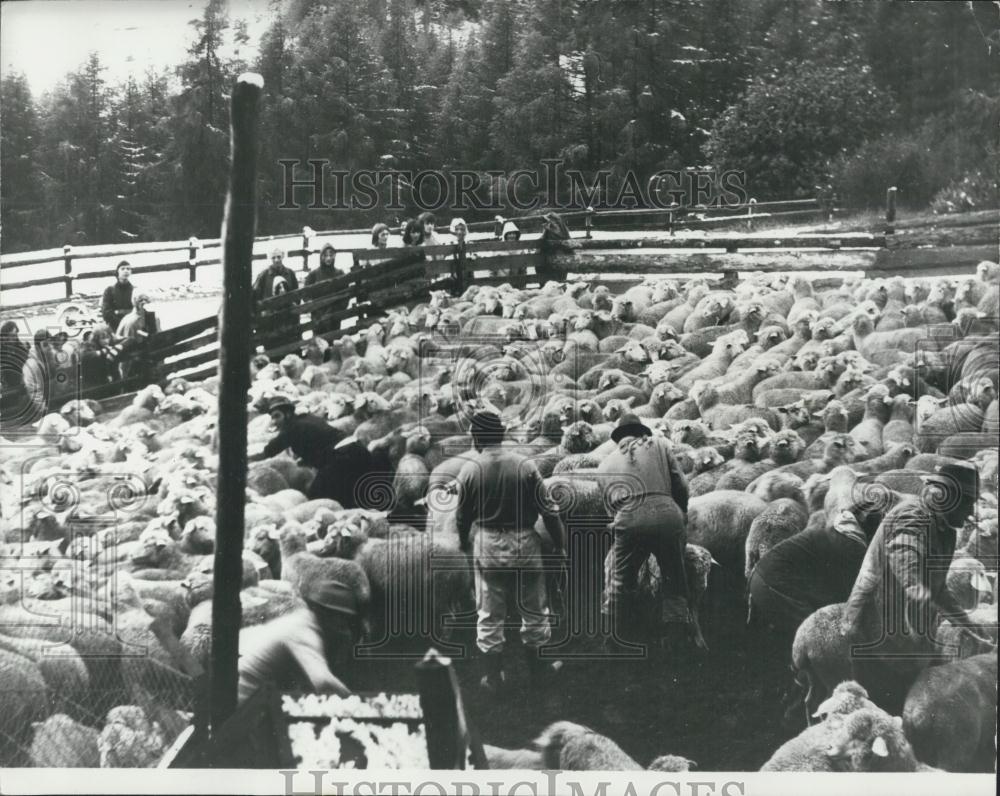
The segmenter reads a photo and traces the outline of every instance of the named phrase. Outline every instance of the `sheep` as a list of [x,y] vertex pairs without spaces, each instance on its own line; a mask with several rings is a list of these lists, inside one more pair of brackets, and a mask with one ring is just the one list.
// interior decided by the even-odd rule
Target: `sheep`
[[994,652],[922,670],[908,692],[903,710],[902,727],[919,759],[925,763],[953,772],[989,772],[993,770],[995,759],[994,741],[996,724],[997,680],[997,656]]
[[802,479],[792,473],[770,471],[757,479],[752,484],[747,486],[746,491],[768,503],[781,498],[789,498],[800,502],[805,505],[804,483]]
[[408,629],[392,638],[399,641],[408,630],[414,639],[429,636],[447,640],[450,629],[445,617],[453,617],[467,610],[473,599],[472,577],[466,557],[458,552],[457,541],[411,532],[395,532],[382,539],[371,538],[367,530],[368,520],[365,515],[358,515],[336,532],[327,534],[327,552],[362,568],[372,588],[372,618],[377,633],[392,625]]
[[553,770],[601,771],[631,771],[645,770],[639,764],[611,740],[584,726],[566,721],[560,721],[548,726],[535,741],[534,745],[541,750],[546,769]]
[[281,578],[292,584],[296,592],[301,595],[302,587],[306,582],[311,582],[318,578],[342,583],[351,588],[357,602],[358,613],[361,618],[367,616],[371,597],[371,589],[367,574],[357,562],[336,558],[321,558],[307,551],[305,533],[300,525],[293,523],[286,523],[279,533],[279,543],[281,554]]
[[804,703],[809,714],[829,694],[838,683],[851,678],[850,643],[841,633],[840,626],[844,604],[840,603],[821,607],[804,620],[796,631],[792,646],[792,669],[797,683],[805,690]]
[[40,768],[98,768],[100,764],[100,753],[98,745],[99,731],[80,723],[63,713],[55,713],[42,722],[33,723],[34,734],[30,750],[31,765]]
[[[689,611],[691,619],[689,629],[693,642],[698,649],[707,650],[708,646],[704,638],[700,625],[700,609],[709,584],[710,567],[720,565],[705,548],[692,544],[687,544],[685,548],[685,569],[690,595]],[[644,562],[638,574],[639,592],[643,598],[643,606],[651,614],[647,623],[650,627],[659,627],[662,621],[676,621],[676,617],[661,615],[658,609],[662,606],[661,594],[662,586],[662,576],[655,556],[650,555]],[[611,551],[605,556],[604,569],[605,582],[610,581],[613,562]]]
[[545,762],[543,752],[531,749],[522,749],[512,750],[494,746],[484,743],[483,748],[490,770],[544,770],[548,767]]
[[714,558],[725,568],[743,572],[745,541],[753,520],[767,508],[767,504],[750,493],[725,490],[691,498],[688,508],[688,542],[708,549]]
[[38,666],[29,659],[5,649],[0,649],[0,674],[3,680],[3,687],[0,691],[0,762],[5,766],[19,766],[25,763],[23,756],[32,722],[41,720],[50,713],[49,698],[46,685]]
[[101,768],[146,768],[155,767],[163,757],[171,740],[165,728],[146,713],[143,708],[135,705],[119,705],[109,712],[98,739],[100,762]]
[[787,498],[781,498],[768,504],[764,511],[757,515],[750,525],[745,544],[745,562],[744,575],[748,581],[754,568],[762,556],[779,542],[786,539],[804,529],[808,520],[808,513],[803,502]]
[[761,408],[751,404],[742,404],[734,405],[722,403],[718,388],[710,382],[698,381],[691,387],[690,396],[694,401],[703,420],[713,429],[724,429],[751,418],[760,417],[766,421],[775,432],[781,428],[781,423],[777,414],[769,409]]
[[866,393],[864,415],[860,423],[849,432],[864,452],[866,458],[876,457],[883,453],[882,435],[885,424],[889,418],[889,412],[888,405],[894,400],[888,396],[888,388],[883,385],[875,385]]
[[741,330],[736,332],[722,336],[714,343],[712,354],[691,370],[675,380],[675,386],[682,390],[690,390],[696,381],[703,380],[710,380],[724,376],[735,356],[742,352],[744,345],[749,342],[746,333]]
[[842,771],[895,772],[910,772],[922,770],[903,731],[901,717],[894,717],[879,708],[862,708],[846,716],[841,723],[833,727],[832,736],[826,754],[833,762],[833,770]]

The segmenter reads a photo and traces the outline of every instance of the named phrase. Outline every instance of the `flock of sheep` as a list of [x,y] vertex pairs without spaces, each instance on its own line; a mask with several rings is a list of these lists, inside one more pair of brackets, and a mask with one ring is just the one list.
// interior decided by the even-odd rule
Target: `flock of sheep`
[[[850,677],[850,663],[836,627],[840,604],[824,606],[803,622],[787,655],[800,685],[799,702],[816,722],[776,751],[765,770],[914,771],[931,765],[953,771],[977,770],[995,722],[998,387],[1000,265],[982,262],[975,277],[956,280],[860,280],[821,290],[804,278],[754,275],[731,290],[655,277],[616,296],[602,285],[551,282],[534,289],[473,286],[459,298],[442,293],[331,343],[315,338],[277,364],[259,356],[253,363],[249,448],[257,451],[273,434],[265,406],[282,394],[370,447],[384,474],[358,485],[361,510],[304,497],[313,473],[288,455],[252,464],[248,475],[242,625],[258,625],[300,604],[299,583],[329,574],[354,585],[375,637],[402,621],[418,636],[447,636],[447,620],[474,608],[471,570],[458,548],[452,482],[473,452],[465,421],[473,407],[494,406],[506,420],[509,445],[535,460],[564,516],[572,547],[610,522],[607,496],[591,473],[614,446],[608,435],[622,412],[633,412],[670,441],[690,483],[687,565],[698,603],[707,590],[719,610],[745,613],[744,582],[771,549],[796,533],[854,510],[858,495],[878,491],[885,512],[900,495],[920,488],[919,475],[956,458],[975,462],[984,484],[975,520],[963,533],[949,585],[967,607],[982,612],[995,644],[979,650],[955,634],[951,663],[925,671],[900,718],[884,713]],[[217,377],[196,384],[180,379],[142,390],[127,408],[108,413],[96,402],[73,401],[41,420],[35,437],[0,449],[6,570],[0,601],[0,765],[153,765],[191,715],[191,674],[208,665],[211,615]],[[557,721],[526,750],[486,749],[493,768],[643,769],[611,740],[577,724]],[[652,559],[641,582],[654,615],[660,577]],[[649,765],[654,770],[685,770],[691,761],[667,755]],[[707,649],[695,611],[694,642]],[[127,655],[136,644],[149,653]]]

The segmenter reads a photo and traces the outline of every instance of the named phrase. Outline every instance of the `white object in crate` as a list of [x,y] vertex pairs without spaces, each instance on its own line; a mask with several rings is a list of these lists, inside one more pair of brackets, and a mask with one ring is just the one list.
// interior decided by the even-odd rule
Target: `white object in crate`
[[296,698],[286,695],[282,696],[282,707],[285,714],[293,717],[326,716],[345,718],[422,718],[422,712],[418,694],[394,694],[390,696],[383,692],[375,696],[364,699],[356,695],[344,697],[309,694]]
[[[404,720],[422,718],[418,694],[388,694],[384,693],[365,698],[354,695],[346,698],[311,694],[296,698],[284,694],[282,698],[283,713],[294,718],[318,718],[329,717],[330,721],[323,726],[311,721],[291,721],[288,729],[291,748],[299,766],[303,768],[353,768],[357,765],[349,750],[345,756],[345,743],[350,739],[363,750],[367,769],[429,769],[429,764],[424,727]],[[402,720],[389,724],[366,724],[366,720]]]

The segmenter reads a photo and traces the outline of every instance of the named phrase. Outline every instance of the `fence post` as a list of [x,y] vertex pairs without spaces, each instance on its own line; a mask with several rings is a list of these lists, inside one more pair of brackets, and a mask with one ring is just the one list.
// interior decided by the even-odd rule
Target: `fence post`
[[747,230],[752,232],[753,228],[753,211],[757,201],[755,198],[750,198],[748,205],[748,209]]
[[464,769],[466,752],[461,718],[458,685],[450,659],[442,656],[435,649],[430,648],[422,661],[416,664],[419,695],[424,721],[429,764],[431,769]]
[[303,272],[309,272],[309,258],[311,246],[311,238],[316,233],[308,226],[304,226],[302,230],[303,241],[302,242],[302,248]]
[[189,277],[189,282],[194,283],[196,279],[197,257],[199,245],[200,245],[198,240],[195,236],[191,236],[188,241],[189,249],[188,257]]
[[668,211],[667,226],[668,230],[668,234],[672,237],[674,236],[674,213],[672,209]]
[[64,275],[65,295],[68,299],[72,294],[72,283],[73,279],[72,272],[72,246],[66,243],[63,248],[64,260]]
[[457,242],[455,259],[456,263],[454,273],[454,295],[459,296],[463,294],[465,288],[464,283],[466,259],[466,245],[464,240]]
[[894,224],[896,217],[896,198],[897,188],[894,186],[887,189],[886,196],[886,225],[885,234],[894,234]]
[[592,206],[588,206],[586,210],[585,227],[586,232],[585,236],[587,240],[592,238],[592,233],[594,209]]

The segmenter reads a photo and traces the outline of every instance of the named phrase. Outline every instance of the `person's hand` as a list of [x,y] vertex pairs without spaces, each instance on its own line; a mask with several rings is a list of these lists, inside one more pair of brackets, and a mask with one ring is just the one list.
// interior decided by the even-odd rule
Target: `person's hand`
[[965,634],[971,639],[979,645],[991,648],[994,646],[994,642],[990,639],[982,635],[978,632],[978,626],[974,625],[966,625],[964,624],[959,626],[961,632]]
[[907,600],[916,606],[920,607],[929,606],[932,602],[932,596],[930,590],[923,584],[917,584],[906,588],[905,593]]

